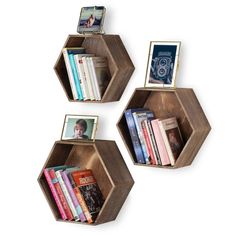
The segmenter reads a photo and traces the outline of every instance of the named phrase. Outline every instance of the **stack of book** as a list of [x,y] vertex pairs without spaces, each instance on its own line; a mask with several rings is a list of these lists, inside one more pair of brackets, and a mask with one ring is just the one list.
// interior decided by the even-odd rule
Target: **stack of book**
[[156,119],[153,112],[147,109],[143,108],[138,108],[136,109],[130,109],[125,111],[125,115],[131,138],[134,150],[136,157],[136,162],[144,164],[159,165],[169,165],[173,166],[182,150],[184,145],[180,130],[177,121],[176,117],[172,117],[167,119]]
[[79,167],[59,166],[44,169],[44,174],[47,181],[50,189],[59,211],[62,219],[70,221],[78,221],[92,223],[94,222],[104,202],[104,199],[100,190],[93,175],[92,170],[87,169],[85,170],[80,170]]
[[75,100],[79,100],[83,101],[88,100],[101,100],[104,93],[108,85],[109,81],[111,77],[110,72],[108,66],[107,57],[98,57],[93,54],[87,54],[84,47],[78,47],[76,48],[63,48],[62,51],[66,67],[71,88],[74,101]]

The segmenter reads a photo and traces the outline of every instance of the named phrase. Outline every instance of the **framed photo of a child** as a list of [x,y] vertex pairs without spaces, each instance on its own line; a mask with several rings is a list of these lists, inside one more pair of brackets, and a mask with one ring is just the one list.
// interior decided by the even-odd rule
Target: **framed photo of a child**
[[145,83],[145,87],[175,87],[175,82],[177,69],[178,65],[179,53],[181,42],[174,41],[170,42],[158,41],[151,41],[150,44],[149,55],[147,67]]
[[90,141],[94,141],[98,122],[98,116],[93,116],[75,115],[66,115],[65,117],[61,138],[61,140],[79,140]]

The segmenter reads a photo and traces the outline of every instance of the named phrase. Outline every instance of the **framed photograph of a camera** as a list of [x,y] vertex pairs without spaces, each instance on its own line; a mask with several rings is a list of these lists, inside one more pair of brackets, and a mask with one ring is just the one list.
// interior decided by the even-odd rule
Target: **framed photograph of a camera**
[[83,7],[81,10],[79,21],[78,25],[77,30],[78,33],[83,34],[104,33],[103,30],[103,24],[106,10],[104,6],[92,6],[90,7]]
[[178,61],[179,57],[179,53],[181,42],[174,41],[170,42],[158,41],[151,41],[150,44],[149,55],[147,67],[145,83],[145,87],[175,87],[175,83]]
[[76,141],[74,140],[81,141],[94,141],[97,128],[98,120],[98,116],[94,116],[76,115],[66,115],[64,121],[64,123],[62,131],[61,140],[71,140]]

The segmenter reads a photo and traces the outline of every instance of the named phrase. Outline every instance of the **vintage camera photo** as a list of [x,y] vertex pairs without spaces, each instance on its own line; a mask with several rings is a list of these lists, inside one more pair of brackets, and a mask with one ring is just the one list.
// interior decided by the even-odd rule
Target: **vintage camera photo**
[[148,63],[145,84],[146,87],[175,87],[175,80],[178,61],[180,42],[151,42],[150,47]]

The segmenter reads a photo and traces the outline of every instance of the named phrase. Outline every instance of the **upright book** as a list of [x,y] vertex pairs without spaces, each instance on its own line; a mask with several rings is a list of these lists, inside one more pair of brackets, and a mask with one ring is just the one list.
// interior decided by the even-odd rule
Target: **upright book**
[[81,194],[82,195],[85,202],[92,217],[93,222],[96,218],[103,205],[104,201],[102,194],[99,188],[93,175],[92,170],[84,170],[82,171],[76,171],[71,173],[71,175]]

